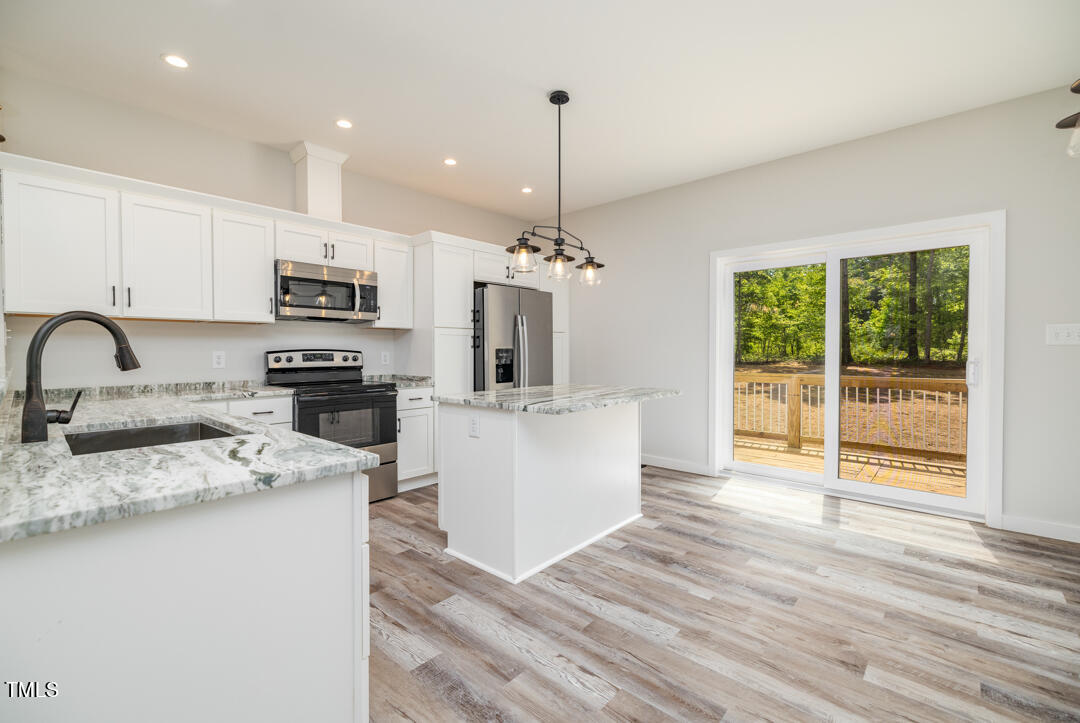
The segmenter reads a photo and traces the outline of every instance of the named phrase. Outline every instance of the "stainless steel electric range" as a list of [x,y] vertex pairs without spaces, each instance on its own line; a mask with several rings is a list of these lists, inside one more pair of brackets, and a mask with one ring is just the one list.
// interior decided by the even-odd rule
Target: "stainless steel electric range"
[[265,352],[267,384],[293,388],[293,430],[378,454],[381,466],[366,472],[369,478],[370,502],[395,496],[397,492],[396,386],[391,383],[363,383],[363,352],[352,350],[303,349]]

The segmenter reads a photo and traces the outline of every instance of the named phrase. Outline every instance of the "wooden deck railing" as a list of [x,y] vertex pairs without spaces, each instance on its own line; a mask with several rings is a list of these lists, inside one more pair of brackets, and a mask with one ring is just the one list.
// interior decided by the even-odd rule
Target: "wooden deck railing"
[[[967,388],[965,379],[912,378],[842,375],[840,379],[841,449],[891,452],[935,459],[966,460]],[[734,425],[736,434],[786,440],[788,448],[801,449],[804,440],[823,443],[825,424],[825,380],[822,374],[788,375],[750,372],[734,374]]]

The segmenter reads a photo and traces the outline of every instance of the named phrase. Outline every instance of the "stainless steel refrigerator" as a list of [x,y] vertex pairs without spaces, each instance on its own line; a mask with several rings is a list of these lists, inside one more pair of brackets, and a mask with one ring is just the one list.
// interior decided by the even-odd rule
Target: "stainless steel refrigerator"
[[553,384],[552,313],[552,293],[495,284],[487,284],[474,288],[474,390],[478,391],[549,385]]

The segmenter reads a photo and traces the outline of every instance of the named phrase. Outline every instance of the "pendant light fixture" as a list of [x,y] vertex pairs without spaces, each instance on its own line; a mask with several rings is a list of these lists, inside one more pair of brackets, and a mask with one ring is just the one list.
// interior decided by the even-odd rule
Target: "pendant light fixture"
[[[532,243],[530,239],[543,239],[553,242],[553,253],[542,258],[548,263],[547,278],[557,281],[565,281],[573,276],[571,263],[576,259],[566,253],[566,247],[583,251],[586,257],[584,262],[576,267],[580,272],[579,279],[584,286],[597,286],[600,282],[599,270],[605,265],[597,262],[579,238],[562,227],[561,222],[561,107],[570,101],[566,91],[556,90],[548,95],[549,102],[557,106],[557,226],[536,225],[530,230],[523,231],[516,243],[506,248],[511,255],[510,269],[516,273],[536,272],[537,266],[535,255],[541,251],[540,247]],[[538,229],[556,232],[554,237],[540,233]]]
[[[1080,112],[1071,115],[1061,120],[1056,124],[1056,128],[1070,130],[1072,134],[1066,150],[1067,155],[1074,158],[1080,158]],[[1080,78],[1071,85],[1071,92],[1080,94]]]

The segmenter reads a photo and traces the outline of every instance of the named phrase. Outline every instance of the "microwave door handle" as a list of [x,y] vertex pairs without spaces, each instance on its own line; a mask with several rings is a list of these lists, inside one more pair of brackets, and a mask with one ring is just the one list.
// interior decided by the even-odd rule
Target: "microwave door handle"
[[360,309],[360,289],[358,281],[355,279],[353,280],[354,292],[354,313],[358,314]]

